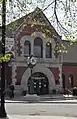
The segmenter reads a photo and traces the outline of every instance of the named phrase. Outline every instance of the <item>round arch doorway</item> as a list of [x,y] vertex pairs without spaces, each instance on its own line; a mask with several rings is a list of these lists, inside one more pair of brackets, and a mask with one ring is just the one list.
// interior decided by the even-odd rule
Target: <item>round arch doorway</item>
[[44,95],[49,93],[49,87],[48,89],[49,85],[48,78],[47,79],[46,75],[40,72],[36,72],[30,76],[27,83],[28,89],[28,93],[31,94]]

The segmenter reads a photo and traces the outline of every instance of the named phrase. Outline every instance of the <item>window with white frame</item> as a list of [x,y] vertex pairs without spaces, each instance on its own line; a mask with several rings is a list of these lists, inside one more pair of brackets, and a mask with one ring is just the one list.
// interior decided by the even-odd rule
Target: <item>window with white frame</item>
[[37,57],[42,58],[43,56],[43,46],[42,39],[38,37],[34,39],[34,56]]
[[31,45],[29,41],[25,41],[24,46],[24,56],[29,56],[31,53]]

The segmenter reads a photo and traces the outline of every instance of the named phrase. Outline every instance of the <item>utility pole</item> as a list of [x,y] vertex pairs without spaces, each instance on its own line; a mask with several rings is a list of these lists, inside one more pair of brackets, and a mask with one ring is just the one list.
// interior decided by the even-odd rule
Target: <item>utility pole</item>
[[[7,116],[5,109],[5,98],[4,100],[5,92],[5,63],[6,62],[2,61],[1,66],[1,100],[0,113],[0,118],[3,117],[1,118],[6,118]],[[3,58],[5,55],[5,45],[6,31],[6,0],[2,0],[2,52]]]

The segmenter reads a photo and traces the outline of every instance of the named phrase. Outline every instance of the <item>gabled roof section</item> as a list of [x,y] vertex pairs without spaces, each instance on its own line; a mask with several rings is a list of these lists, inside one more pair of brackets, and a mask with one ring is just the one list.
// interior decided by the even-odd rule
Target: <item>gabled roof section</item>
[[61,37],[56,31],[47,18],[41,9],[37,7],[35,10],[27,15],[26,15],[11,23],[7,25],[7,32],[6,30],[7,33],[6,34],[10,37],[11,36],[12,37],[16,31],[17,34],[18,30],[20,30],[23,26],[27,25],[26,26],[29,24],[34,25],[36,24],[44,26],[44,29],[46,26],[47,30],[50,30],[46,32],[48,32],[48,35],[50,33],[60,39]]
[[9,23],[11,24],[6,25],[6,35],[9,37],[14,37],[15,32],[18,28],[20,25],[21,24],[23,23],[25,18],[27,15],[24,16],[18,19],[13,22]]

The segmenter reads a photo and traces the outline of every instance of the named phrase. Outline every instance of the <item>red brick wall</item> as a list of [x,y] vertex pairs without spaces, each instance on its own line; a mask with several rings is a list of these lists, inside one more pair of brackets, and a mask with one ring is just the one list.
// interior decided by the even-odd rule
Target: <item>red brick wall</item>
[[[24,27],[21,33],[20,31],[20,28],[18,32],[20,32],[20,34],[19,34],[17,38],[19,39],[17,40],[20,40],[22,36],[26,35],[30,35],[34,32],[41,32],[39,31],[44,32],[45,32],[44,29],[45,28],[50,30],[52,30],[48,28],[50,27],[46,26],[38,25],[31,26],[31,24],[28,24],[28,26]],[[48,35],[49,35],[49,34],[48,33]]]
[[51,67],[53,68],[49,68],[53,74],[56,81],[57,80],[59,79],[59,68],[55,67]]
[[25,72],[27,68],[25,67],[20,67],[18,66],[16,70],[16,78],[17,80],[16,85],[20,85],[23,73]]
[[[17,47],[17,53],[19,57],[21,53],[21,49],[22,47],[20,45],[20,41],[23,36],[25,35],[29,35],[29,37],[32,33],[37,32],[44,32],[45,27],[44,29],[43,27],[45,26],[37,25],[31,26],[31,24],[28,24],[28,26],[24,27],[21,33],[19,28],[18,32],[20,32],[20,33],[17,37],[18,44],[17,45],[18,49]],[[49,29],[49,27],[46,28]]]
[[69,74],[72,74],[73,76],[73,82],[74,86],[77,86],[77,66],[63,66],[62,71],[64,75],[65,73],[65,77],[66,85],[68,85],[68,80]]
[[[26,70],[28,68],[24,67],[17,67],[16,72],[17,73],[16,77],[17,81],[17,85],[20,85],[23,74]],[[57,80],[59,79],[59,69],[55,67],[51,68],[49,68],[53,74],[56,81]]]
[[[20,42],[21,38],[25,35],[30,35],[34,32],[37,32],[37,27],[39,29],[41,27],[38,25],[34,25],[36,26],[31,27],[31,25],[27,25],[29,26],[24,27],[22,31],[22,33],[21,31],[17,38],[18,42],[17,46],[18,48],[17,52],[18,56],[20,56],[22,47],[20,46]],[[41,30],[39,30],[39,31],[40,31]]]

